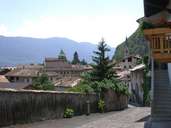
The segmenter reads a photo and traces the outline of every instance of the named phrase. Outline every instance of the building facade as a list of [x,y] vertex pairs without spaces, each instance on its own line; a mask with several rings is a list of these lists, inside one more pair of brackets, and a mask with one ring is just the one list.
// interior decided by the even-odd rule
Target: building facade
[[[62,50],[57,58],[45,58],[44,63],[41,65],[33,65],[35,64],[29,65],[18,65],[15,69],[11,71],[6,74],[5,75],[8,80],[13,83],[27,83],[32,84],[33,80],[39,76],[40,76],[43,74],[47,74],[47,75],[49,79],[54,85],[59,87],[59,90],[63,90],[68,87],[72,87],[72,85],[76,85],[74,83],[78,82],[82,73],[90,71],[92,68],[92,67],[85,65],[84,66],[82,65],[77,64],[75,65],[71,64],[68,62],[64,52]],[[61,88],[63,89],[60,89]]]
[[144,71],[145,65],[143,64],[139,65],[138,65],[131,69],[130,70],[131,73],[130,74],[131,84],[129,88],[131,88],[128,90],[131,90],[130,102],[138,105],[143,105],[143,101],[144,101],[143,97],[144,91],[143,92],[144,77]]
[[[152,100],[151,115],[151,119],[145,124],[145,128],[169,128],[171,124],[171,106],[170,102],[171,100],[171,96],[170,71],[171,53],[171,19],[170,21],[171,15],[171,0],[144,0],[144,10],[145,14],[144,18],[143,18],[139,21],[144,24],[143,28],[144,30],[144,34],[148,40],[149,42],[152,64]],[[157,61],[158,65],[154,65]]]
[[129,55],[131,56],[127,56],[122,59],[118,64],[118,66],[122,68],[124,70],[128,70],[136,66],[142,58],[139,56],[138,55],[134,56],[135,55]]

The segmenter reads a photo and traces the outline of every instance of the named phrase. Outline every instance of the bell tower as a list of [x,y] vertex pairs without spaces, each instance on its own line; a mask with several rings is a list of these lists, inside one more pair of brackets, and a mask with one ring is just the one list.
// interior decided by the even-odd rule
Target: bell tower
[[124,48],[124,57],[128,57],[129,55],[128,42],[127,36],[125,41]]

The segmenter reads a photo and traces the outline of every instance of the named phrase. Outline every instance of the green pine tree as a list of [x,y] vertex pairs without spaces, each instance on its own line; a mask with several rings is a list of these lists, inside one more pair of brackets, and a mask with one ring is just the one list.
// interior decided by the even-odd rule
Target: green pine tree
[[101,81],[105,79],[111,79],[114,75],[113,68],[112,70],[113,65],[110,60],[108,56],[105,54],[111,50],[107,47],[107,45],[104,40],[103,38],[100,43],[99,41],[98,50],[96,51],[94,51],[95,56],[91,57],[93,58],[93,62],[96,63],[92,65],[93,69],[92,74],[91,72],[92,76],[92,79],[97,81]]
[[72,62],[72,64],[79,64],[80,62],[79,57],[77,51],[75,51]]
[[80,63],[82,65],[87,65],[87,61],[86,63],[85,59],[82,59]]
[[58,56],[58,59],[62,60],[67,61],[67,58],[63,50],[61,50]]

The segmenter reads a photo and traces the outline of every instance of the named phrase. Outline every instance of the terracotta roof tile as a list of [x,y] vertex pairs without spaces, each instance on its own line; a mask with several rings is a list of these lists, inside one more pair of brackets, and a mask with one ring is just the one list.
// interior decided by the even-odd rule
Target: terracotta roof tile
[[17,76],[30,77],[36,77],[38,75],[39,71],[40,70],[33,69],[35,70],[31,69],[16,69],[14,70],[13,70],[9,72],[6,74],[4,75],[7,76]]
[[14,89],[18,90],[23,89],[29,86],[29,84],[27,83],[0,83],[0,88],[5,88]]
[[3,75],[0,75],[0,82],[4,82],[8,83],[9,82],[7,78]]

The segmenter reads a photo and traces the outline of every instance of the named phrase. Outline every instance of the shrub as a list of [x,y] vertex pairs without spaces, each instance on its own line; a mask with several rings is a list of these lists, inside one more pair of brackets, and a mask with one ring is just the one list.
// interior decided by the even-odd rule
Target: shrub
[[55,88],[53,84],[48,78],[47,74],[42,74],[42,75],[38,77],[33,80],[33,88],[37,90],[54,90]]
[[95,91],[91,88],[92,87],[84,82],[80,82],[80,84],[68,90],[68,91],[73,92],[87,93],[85,94],[93,92]]
[[100,92],[110,89],[114,91],[119,95],[122,94],[128,96],[130,95],[128,89],[128,87],[124,84],[117,80],[113,78],[114,79],[104,79],[103,81],[99,82],[95,82],[94,86],[96,89],[97,87]]
[[104,112],[105,104],[105,103],[101,98],[98,103],[98,108],[100,112]]
[[70,108],[66,108],[64,112],[64,118],[72,118],[74,115],[74,110]]
[[128,90],[128,87],[122,83],[121,82],[117,83],[114,87],[113,85],[113,89],[117,94],[121,94],[124,95],[129,96],[130,94]]
[[146,99],[143,100],[145,100],[144,103],[145,106],[150,106],[151,102],[151,98],[150,91],[147,95]]

